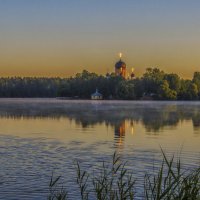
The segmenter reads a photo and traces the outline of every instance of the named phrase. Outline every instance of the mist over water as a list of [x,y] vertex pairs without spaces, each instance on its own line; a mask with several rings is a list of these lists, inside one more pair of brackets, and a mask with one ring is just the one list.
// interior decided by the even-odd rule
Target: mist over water
[[0,99],[0,106],[0,199],[24,199],[28,200],[33,199],[45,199],[47,196],[49,183],[52,171],[57,175],[62,175],[62,180],[68,191],[75,199],[77,196],[75,182],[74,160],[79,160],[82,167],[94,172],[101,161],[110,159],[114,151],[118,151],[122,158],[128,161],[128,168],[133,169],[134,176],[138,179],[138,189],[143,183],[143,178],[146,171],[155,170],[159,165],[162,160],[160,149],[160,145],[169,156],[173,154],[180,156],[185,168],[192,168],[200,163],[200,102],[173,102],[105,101],[78,101],[50,99]]

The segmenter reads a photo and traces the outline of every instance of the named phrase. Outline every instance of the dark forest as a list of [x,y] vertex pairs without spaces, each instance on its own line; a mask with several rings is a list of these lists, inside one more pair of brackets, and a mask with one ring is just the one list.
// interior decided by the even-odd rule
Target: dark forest
[[200,72],[195,72],[192,79],[186,79],[180,78],[177,74],[167,73],[157,68],[148,68],[144,74],[140,77],[129,79],[124,79],[123,77],[112,74],[107,74],[106,76],[98,75],[95,73],[91,73],[85,70],[77,74],[73,77],[67,78],[50,78],[42,77],[44,78],[28,77],[16,77],[0,78],[0,97],[23,97],[21,98],[30,97],[62,97],[72,99],[89,99],[92,94],[97,88],[102,95],[104,99],[138,100],[200,100]]

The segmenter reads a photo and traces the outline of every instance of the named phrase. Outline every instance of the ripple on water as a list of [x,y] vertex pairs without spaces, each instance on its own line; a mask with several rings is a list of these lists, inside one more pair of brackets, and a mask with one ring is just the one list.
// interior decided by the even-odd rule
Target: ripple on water
[[[132,171],[137,180],[136,188],[138,197],[142,195],[141,189],[143,184],[143,179],[146,172],[156,173],[162,161],[162,158],[159,145],[164,145],[167,155],[169,158],[175,153],[178,157],[180,148],[179,147],[182,142],[182,137],[186,144],[180,154],[184,168],[192,168],[200,164],[199,144],[200,140],[199,128],[200,104],[165,102],[160,103],[156,102],[120,102],[114,101],[93,103],[80,101],[76,101],[72,103],[68,101],[50,101],[41,100],[23,100],[11,101],[0,100],[0,123],[4,126],[0,126],[0,199],[12,200],[17,199],[23,200],[46,199],[48,192],[48,185],[53,171],[55,176],[62,175],[62,183],[67,189],[71,199],[79,199],[75,177],[74,161],[78,160],[83,168],[92,173],[98,171],[102,164],[102,161],[109,161],[114,151],[118,151],[122,159],[128,161],[127,168]],[[30,108],[35,111],[30,113]]]

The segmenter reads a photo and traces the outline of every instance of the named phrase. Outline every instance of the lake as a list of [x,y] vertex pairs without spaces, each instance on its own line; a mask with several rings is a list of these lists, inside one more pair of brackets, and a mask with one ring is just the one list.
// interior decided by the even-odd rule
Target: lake
[[41,199],[46,199],[48,192],[48,186],[52,172],[56,175],[62,175],[62,183],[67,188],[68,192],[75,199],[79,199],[76,192],[74,163],[77,159],[83,168],[92,172],[103,160],[109,161],[116,150],[123,159],[128,161],[127,167],[133,170],[133,174],[137,178],[138,200],[141,194],[140,190],[145,172],[150,172],[159,166],[162,160],[161,151],[161,146],[169,157],[173,155],[180,157],[184,168],[192,168],[200,164],[200,102],[183,102],[131,101],[95,101],[73,100],[43,99],[0,99],[0,199],[12,200],[17,199],[24,200]]

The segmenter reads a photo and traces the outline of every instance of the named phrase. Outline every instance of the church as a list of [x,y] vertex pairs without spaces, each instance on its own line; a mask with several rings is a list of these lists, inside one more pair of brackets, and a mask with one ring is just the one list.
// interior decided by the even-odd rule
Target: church
[[126,78],[126,72],[127,74],[126,69],[126,63],[121,60],[122,55],[120,52],[120,59],[115,65],[115,75],[118,76],[123,76],[121,77]]
[[125,79],[134,79],[135,77],[134,71],[133,67],[131,73],[128,72],[126,64],[123,60],[122,62],[122,53],[119,53],[120,60],[116,62],[115,67],[115,72],[114,72],[116,76],[120,76],[124,78]]

